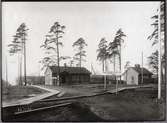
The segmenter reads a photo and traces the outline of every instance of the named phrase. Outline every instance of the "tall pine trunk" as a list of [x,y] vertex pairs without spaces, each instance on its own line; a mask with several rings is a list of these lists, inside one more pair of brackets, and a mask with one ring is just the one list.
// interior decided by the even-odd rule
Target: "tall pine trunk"
[[81,60],[82,56],[81,55],[81,50],[80,53],[80,69],[81,67]]
[[102,62],[102,70],[104,73],[104,59]]
[[114,70],[114,74],[115,72],[115,53],[114,56],[114,62],[113,60],[114,64],[113,62]]
[[[104,76],[104,90],[108,89],[107,88],[107,78],[105,74]],[[106,74],[106,58],[104,61],[104,71]]]
[[[115,72],[115,59],[116,57],[114,53],[114,64],[113,62],[114,70],[114,74]],[[116,76],[114,79],[116,80]]]
[[[121,72],[121,44],[120,47],[120,53],[119,57],[120,65],[120,74]],[[120,81],[121,79],[121,74],[120,76]]]
[[126,82],[127,82],[128,70],[126,72]]
[[20,70],[19,75],[19,81],[20,85],[23,85],[22,78],[22,55],[20,53],[19,62],[19,72]]
[[[80,52],[80,72],[81,70],[81,57],[82,59],[81,53],[81,49]],[[81,78],[79,73],[79,84],[81,82]]]
[[[56,43],[57,49],[57,61],[58,67],[57,80],[57,84],[59,87],[60,83],[60,78],[59,80],[60,76],[60,70],[59,57],[59,46],[58,42],[59,44],[58,39],[58,32],[56,34],[56,41],[57,45]],[[57,29],[58,30],[58,26]]]
[[26,47],[25,34],[23,34],[23,38],[24,46],[23,44],[24,48],[24,75],[25,87],[27,85],[26,72]]

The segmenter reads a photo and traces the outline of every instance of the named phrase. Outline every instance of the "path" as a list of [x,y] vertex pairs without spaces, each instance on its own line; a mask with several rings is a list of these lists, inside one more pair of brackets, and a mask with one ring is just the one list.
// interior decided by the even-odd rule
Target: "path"
[[69,96],[84,96],[90,94],[90,90],[88,91],[86,90],[85,92],[85,89],[79,88],[73,88],[70,86],[51,86],[41,85],[46,88],[51,89],[59,90],[61,93],[57,95],[57,97],[61,97],[65,95],[66,94]]
[[107,92],[114,93],[124,90],[129,89],[142,88],[150,87],[154,87],[156,86],[151,84],[149,85],[138,85],[130,86],[122,87],[118,87],[118,89],[114,89]]
[[6,102],[2,102],[2,107],[14,106],[19,105],[26,105],[42,99],[55,95],[59,93],[60,93],[60,91],[53,89],[46,88],[36,85],[30,85],[34,87],[35,87],[48,91],[48,93],[40,94],[37,95],[29,98],[22,99],[15,101]]
[[53,89],[47,88],[37,85],[30,85],[34,87],[35,87],[48,91],[52,93],[59,93],[60,91]]
[[[150,87],[154,87],[154,85],[133,85],[135,86],[131,86],[119,87],[118,90],[114,89],[108,90],[102,92],[92,93],[83,93],[80,95],[79,93],[79,95],[75,93],[75,95],[69,96],[68,97],[54,98],[49,99],[39,100],[43,102],[44,101],[56,101],[65,100],[76,99],[86,97],[90,97],[99,95],[109,93],[115,93],[123,90],[130,89],[141,88]],[[61,88],[62,90],[60,91],[64,92],[64,90],[67,90],[65,89],[63,90],[63,87],[55,87],[59,89]],[[48,89],[48,86],[47,87]]]

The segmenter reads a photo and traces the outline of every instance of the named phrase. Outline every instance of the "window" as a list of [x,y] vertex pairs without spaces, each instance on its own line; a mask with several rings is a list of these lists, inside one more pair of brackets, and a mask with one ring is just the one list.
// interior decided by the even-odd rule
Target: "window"
[[131,82],[134,83],[134,76],[131,77]]

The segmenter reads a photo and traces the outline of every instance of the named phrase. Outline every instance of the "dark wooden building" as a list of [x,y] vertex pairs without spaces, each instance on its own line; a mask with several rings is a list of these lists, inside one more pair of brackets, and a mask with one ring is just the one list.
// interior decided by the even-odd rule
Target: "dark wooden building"
[[[83,67],[79,68],[81,67],[76,67],[60,66],[60,84],[71,84],[82,83],[86,83],[90,82],[90,76],[91,72],[90,72],[85,68]],[[57,85],[57,81],[58,67],[56,66],[50,66],[46,69],[45,74],[45,84],[48,85]]]

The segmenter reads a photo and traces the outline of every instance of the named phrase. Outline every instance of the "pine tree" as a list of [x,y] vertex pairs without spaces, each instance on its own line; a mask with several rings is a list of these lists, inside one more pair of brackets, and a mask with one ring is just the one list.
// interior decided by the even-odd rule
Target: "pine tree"
[[105,38],[102,38],[99,43],[97,51],[98,52],[97,59],[98,60],[102,62],[102,71],[105,72],[105,63],[108,57],[107,44],[107,42]]
[[[24,80],[25,86],[27,85],[26,74],[26,42],[27,32],[29,29],[27,28],[25,23],[22,23],[19,27],[16,32],[16,35],[14,35],[14,39],[11,44],[8,45],[8,47],[10,47],[9,53],[12,55],[19,53],[20,53],[21,57],[21,60],[19,61],[22,61],[22,54],[24,57]],[[22,66],[22,62],[20,66],[20,67]],[[20,70],[23,69],[21,68],[20,68]],[[19,72],[22,73],[21,71]],[[21,75],[20,76],[21,78]]]
[[82,65],[82,61],[85,61],[84,57],[86,57],[86,51],[83,49],[85,49],[85,45],[86,47],[87,45],[84,39],[82,37],[80,38],[75,42],[74,42],[72,46],[77,48],[77,52],[75,53],[74,58],[76,60],[80,62],[78,64],[80,68]]
[[[52,64],[52,65],[56,65],[58,66],[57,81],[57,85],[60,85],[59,77],[60,71],[60,60],[65,58],[63,57],[61,57],[60,54],[59,46],[63,46],[63,44],[60,40],[63,36],[65,27],[63,24],[63,26],[58,23],[60,22],[55,22],[51,27],[48,35],[46,35],[46,40],[45,40],[43,45],[40,47],[42,47],[46,50],[46,54],[49,56],[44,57],[42,61],[41,61],[44,65],[44,67],[46,67]],[[53,55],[50,55],[51,54]]]

